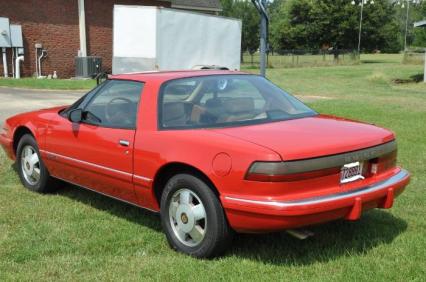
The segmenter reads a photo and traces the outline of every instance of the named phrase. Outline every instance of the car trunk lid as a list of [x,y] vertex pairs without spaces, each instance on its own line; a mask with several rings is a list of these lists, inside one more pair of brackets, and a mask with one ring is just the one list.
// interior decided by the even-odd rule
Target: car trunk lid
[[306,159],[352,151],[374,146],[390,141],[394,139],[394,135],[391,131],[377,127],[373,125],[330,116],[318,115],[319,116],[283,121],[273,122],[255,125],[228,128],[214,129],[216,132],[254,143],[268,148],[278,153],[283,160],[291,160]]

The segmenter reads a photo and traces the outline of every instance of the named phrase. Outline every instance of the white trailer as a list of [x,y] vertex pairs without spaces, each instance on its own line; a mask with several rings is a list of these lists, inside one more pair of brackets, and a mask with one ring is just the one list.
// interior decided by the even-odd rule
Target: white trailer
[[173,9],[145,6],[136,6],[114,5],[113,32],[113,63],[112,70],[113,74],[157,70],[172,70],[191,69],[195,66],[204,65],[214,65],[226,67],[233,70],[240,70],[241,37],[242,25],[240,20]]

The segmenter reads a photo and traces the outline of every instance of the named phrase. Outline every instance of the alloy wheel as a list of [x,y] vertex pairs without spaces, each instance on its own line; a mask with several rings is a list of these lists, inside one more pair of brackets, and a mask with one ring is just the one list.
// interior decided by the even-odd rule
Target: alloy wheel
[[21,169],[24,177],[27,182],[31,185],[36,185],[40,180],[40,173],[41,173],[39,156],[38,155],[36,151],[32,146],[28,145],[27,145],[22,149],[21,158]]
[[207,228],[207,219],[205,207],[199,197],[192,191],[188,189],[180,189],[173,194],[169,204],[169,217],[171,226],[175,235],[180,242],[185,245],[190,247],[194,247],[200,244],[203,240],[206,234]]

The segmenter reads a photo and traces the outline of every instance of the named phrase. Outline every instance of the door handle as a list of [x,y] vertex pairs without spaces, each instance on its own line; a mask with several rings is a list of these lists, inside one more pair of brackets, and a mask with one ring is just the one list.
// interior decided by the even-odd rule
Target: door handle
[[130,142],[126,140],[119,140],[119,144],[122,146],[128,147],[130,144]]

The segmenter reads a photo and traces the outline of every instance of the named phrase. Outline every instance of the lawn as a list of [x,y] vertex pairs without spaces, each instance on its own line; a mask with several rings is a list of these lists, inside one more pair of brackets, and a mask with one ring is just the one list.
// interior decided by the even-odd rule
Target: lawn
[[239,280],[278,280],[297,281],[301,280],[332,281],[424,281],[426,276],[426,146],[426,84],[418,83],[394,84],[393,79],[407,79],[422,72],[420,65],[400,65],[401,56],[375,55],[362,57],[362,64],[349,66],[279,69],[268,70],[268,77],[283,88],[295,94],[319,112],[361,120],[389,128],[397,133],[399,148],[399,164],[412,172],[412,181],[405,193],[400,196],[391,210],[376,210],[365,213],[361,220],[354,222],[340,221],[310,228],[317,235],[304,241],[295,239],[284,232],[264,235],[238,235],[235,239],[233,246],[223,257],[212,260],[199,260],[176,253],[169,248],[162,232],[158,216],[145,211],[66,184],[55,194],[41,196],[25,190],[19,181],[10,161],[0,152],[0,281],[13,280],[117,280],[128,281],[145,279],[154,280]]
[[96,84],[96,80],[82,80],[60,79],[45,79],[25,78],[21,79],[5,78],[0,78],[0,86],[9,87],[23,88],[42,89],[54,89],[69,90],[88,89],[93,88]]

